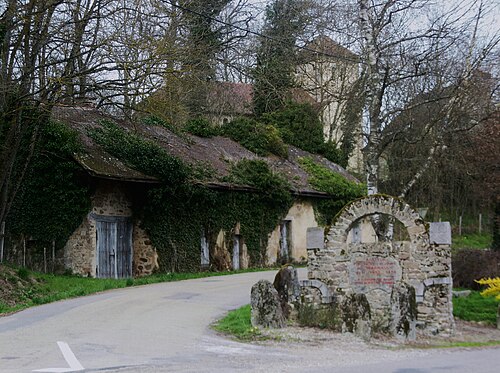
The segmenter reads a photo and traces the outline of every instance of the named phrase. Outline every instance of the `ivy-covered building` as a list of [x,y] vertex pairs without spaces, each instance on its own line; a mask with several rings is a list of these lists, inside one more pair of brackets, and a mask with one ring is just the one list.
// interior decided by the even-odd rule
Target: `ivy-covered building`
[[[58,202],[57,191],[52,190],[53,202],[45,200],[46,210],[54,209],[53,217],[46,215],[46,224],[60,216],[71,215],[65,222],[66,231],[55,233],[57,242],[54,254],[62,267],[76,274],[95,277],[126,277],[147,275],[155,271],[196,271],[206,269],[222,270],[273,265],[286,262],[301,262],[306,260],[306,228],[324,224],[348,201],[361,195],[364,187],[342,168],[320,156],[309,153],[292,146],[286,146],[287,156],[259,156],[231,139],[219,136],[201,137],[175,130],[159,120],[148,118],[132,123],[106,117],[95,109],[82,107],[56,107],[52,113],[56,124],[50,136],[56,143],[61,136],[57,131],[71,134],[79,145],[68,152],[74,167],[64,166],[66,178],[58,188],[67,190],[60,197],[66,202],[71,197],[75,202],[68,203]],[[16,211],[26,211],[28,190],[19,198],[25,198],[14,210],[12,221],[17,222],[12,232],[36,240],[30,232],[29,217],[22,214],[16,219]],[[33,193],[34,214],[41,214],[40,193]],[[13,253],[20,253],[20,246],[13,241]],[[53,177],[40,183],[58,183]],[[42,241],[56,241],[51,237],[43,237]]]

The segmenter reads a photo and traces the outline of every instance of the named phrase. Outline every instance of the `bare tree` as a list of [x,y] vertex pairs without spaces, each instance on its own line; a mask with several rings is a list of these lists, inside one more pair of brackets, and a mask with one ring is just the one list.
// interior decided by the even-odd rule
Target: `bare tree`
[[[479,121],[478,117],[465,124],[457,121],[457,109],[468,105],[471,110],[474,105],[466,104],[470,97],[468,94],[473,74],[481,69],[487,58],[497,46],[500,40],[499,35],[494,35],[480,46],[478,42],[478,26],[484,16],[484,5],[481,1],[470,4],[463,2],[440,14],[434,15],[424,25],[418,25],[416,21],[424,23],[432,8],[431,2],[423,0],[413,0],[397,1],[391,0],[379,1],[359,0],[359,24],[362,37],[361,54],[363,65],[362,77],[364,81],[367,125],[368,129],[367,144],[364,150],[368,189],[369,194],[377,193],[380,176],[380,159],[386,147],[395,137],[394,128],[389,125],[397,116],[417,105],[424,105],[427,100],[415,99],[426,94],[446,91],[448,98],[433,119],[429,121],[423,133],[433,133],[434,139],[427,158],[400,192],[400,196],[404,197],[408,191],[422,175],[437,154],[444,149],[444,133],[452,131],[463,131]],[[436,98],[436,94],[427,95],[431,100]],[[487,116],[488,112],[481,112],[480,116]],[[400,126],[397,131],[404,130],[405,126]]]

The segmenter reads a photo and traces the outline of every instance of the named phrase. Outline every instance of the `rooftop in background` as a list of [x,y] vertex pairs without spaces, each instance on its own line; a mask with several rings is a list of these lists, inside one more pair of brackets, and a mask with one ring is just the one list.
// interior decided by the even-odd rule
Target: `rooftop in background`
[[[309,42],[305,46],[306,49],[301,50],[299,54],[299,59],[301,63],[307,63],[315,60],[319,58],[330,58],[334,59],[337,58],[342,61],[346,61],[354,63],[359,63],[359,56],[331,39],[330,37],[322,35]],[[318,53],[314,53],[315,50]]]

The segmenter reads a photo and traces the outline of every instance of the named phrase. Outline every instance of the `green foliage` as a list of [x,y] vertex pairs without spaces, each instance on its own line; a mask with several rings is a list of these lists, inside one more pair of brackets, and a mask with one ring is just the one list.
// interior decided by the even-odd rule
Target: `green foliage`
[[263,118],[267,123],[272,125],[279,129],[285,142],[298,147],[304,150],[316,153],[321,147],[324,141],[322,125],[319,120],[318,113],[308,104],[299,104],[289,102],[283,110],[276,111],[266,114]]
[[33,157],[26,175],[8,218],[9,231],[15,234],[24,234],[33,238],[41,243],[55,240],[58,247],[62,246],[70,235],[78,226],[90,208],[89,189],[77,179],[79,168],[72,159],[72,154],[82,150],[76,132],[62,124],[54,122],[47,122],[41,130],[41,136],[36,146]]
[[165,271],[194,271],[199,269],[199,255],[200,235],[202,231],[213,247],[220,229],[225,231],[229,240],[237,223],[240,223],[240,233],[244,238],[253,267],[265,264],[264,250],[267,245],[268,234],[278,225],[281,219],[287,212],[292,201],[288,185],[284,179],[272,173],[267,165],[261,161],[244,161],[234,166],[228,181],[255,187],[259,193],[222,191],[214,191],[201,186],[187,185],[177,188],[174,196],[168,188],[158,188],[150,191],[145,208],[144,226],[148,231],[152,240],[160,253],[160,270]]
[[348,159],[354,149],[357,138],[359,135],[359,127],[362,122],[362,117],[364,104],[366,101],[365,95],[366,93],[363,79],[357,79],[350,89],[347,96],[347,101],[342,111],[341,125],[340,126],[343,135],[341,145],[340,144],[341,153],[344,158],[345,166],[344,163],[338,163],[346,167]]
[[184,69],[188,72],[183,79],[184,86],[188,88],[185,92],[185,100],[191,116],[196,117],[205,113],[209,104],[207,99],[210,91],[209,87],[210,82],[214,81],[216,77],[216,55],[222,50],[221,33],[222,29],[214,21],[220,14],[231,0],[190,0],[188,3],[190,11],[182,11],[183,24],[187,32],[187,41],[183,50],[181,61]]
[[485,322],[489,324],[496,324],[496,315],[500,300],[497,300],[493,297],[482,297],[478,291],[474,291],[467,297],[453,297],[453,310],[454,316],[467,321],[478,321]]
[[240,308],[229,312],[225,317],[220,320],[214,325],[214,329],[220,332],[232,335],[241,340],[250,340],[254,339],[260,335],[259,329],[252,326],[251,323],[251,305],[246,305]]
[[288,151],[287,147],[282,139],[278,130],[273,125],[266,125],[253,119],[241,117],[234,120],[230,123],[222,127],[222,134],[232,139],[251,151],[262,156],[266,156],[270,154],[274,154],[287,159]]
[[266,162],[261,160],[250,160],[244,159],[233,166],[227,181],[242,185],[249,185],[258,189],[261,195],[268,199],[269,204],[288,205],[293,201],[290,192],[291,186],[285,178],[271,170]]
[[122,128],[118,127],[115,123],[108,121],[101,121],[102,127],[93,130],[88,134],[107,151],[128,164],[132,167],[141,171],[146,174],[158,177],[165,183],[172,186],[185,182],[188,178],[192,170],[179,159],[167,153],[163,148],[151,141],[142,138],[137,135],[127,132]]
[[294,75],[297,64],[295,46],[297,38],[301,35],[306,23],[305,7],[302,1],[290,0],[274,0],[266,6],[265,24],[262,32],[263,36],[259,39],[259,44],[257,52],[257,65],[252,73],[254,80],[254,111],[259,116],[265,113],[272,112],[283,108],[290,90],[294,85]]
[[18,277],[24,280],[28,280],[29,278],[29,273],[27,269],[25,268],[19,268],[17,272]]
[[476,233],[477,234],[469,234],[460,236],[456,235],[453,235],[452,248],[457,249],[463,249],[467,248],[474,249],[486,249],[491,247],[492,243],[492,237],[489,233],[484,233],[480,234]]
[[187,122],[185,126],[185,130],[190,133],[196,136],[209,138],[220,135],[220,129],[211,123],[211,122],[204,118],[198,117],[199,118],[192,119]]
[[[7,295],[2,293],[6,298],[4,303],[0,301],[0,314],[11,312],[37,305],[49,303],[64,299],[72,298],[96,293],[111,289],[150,284],[185,280],[216,276],[231,275],[237,273],[254,272],[256,269],[234,271],[216,272],[174,273],[164,273],[133,279],[101,279],[68,275],[63,275],[45,274],[34,272],[21,268],[15,271],[10,267],[0,265],[0,283],[7,277],[12,284],[18,285],[22,282],[24,283],[21,288],[14,289]],[[29,283],[22,279],[30,279]]]
[[347,148],[344,145],[346,141],[342,142],[342,147],[339,149],[335,143],[331,141],[323,143],[316,152],[317,153],[323,156],[327,159],[345,168],[347,167],[349,154],[353,149],[346,151]]
[[298,308],[298,322],[300,326],[315,327],[330,329],[336,331],[340,331],[341,322],[338,311],[337,306],[333,305],[334,304],[323,307],[317,308],[309,304],[301,303]]
[[267,244],[267,236],[276,226],[288,210],[291,200],[288,183],[282,178],[272,173],[267,164],[261,161],[245,161],[234,167],[228,180],[236,183],[255,187],[260,193],[220,192],[211,190],[191,181],[199,181],[200,174],[196,168],[187,166],[180,160],[171,156],[159,146],[128,132],[109,122],[103,122],[102,128],[92,131],[90,135],[109,152],[142,172],[159,177],[163,182],[162,186],[148,191],[144,204],[136,213],[137,217],[143,215],[142,222],[159,254],[161,271],[185,272],[200,270],[199,256],[200,236],[202,231],[214,247],[217,235],[221,229],[227,232],[229,239],[237,223],[241,223],[240,233],[244,238],[253,266],[264,264],[263,252]]
[[347,163],[347,157],[336,146],[333,142],[324,142],[323,127],[319,119],[317,111],[309,104],[300,104],[288,102],[286,106],[281,110],[263,115],[263,120],[268,124],[279,129],[284,142],[295,146],[312,153],[320,154],[331,161],[346,167]]
[[335,215],[348,203],[353,200],[362,197],[366,195],[366,188],[364,184],[359,184],[349,181],[342,176],[334,172],[323,166],[316,163],[310,158],[301,158],[299,161],[302,167],[309,175],[309,183],[316,189],[334,196],[334,198],[326,200],[319,201],[315,203],[315,207],[320,219],[326,224],[330,224]]

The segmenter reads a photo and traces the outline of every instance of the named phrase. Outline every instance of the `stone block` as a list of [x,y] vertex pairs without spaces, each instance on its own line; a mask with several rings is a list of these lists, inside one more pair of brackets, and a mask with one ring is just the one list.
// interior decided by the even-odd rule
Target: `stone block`
[[281,305],[278,293],[272,284],[266,280],[260,280],[251,288],[251,322],[253,326],[261,326],[271,328],[281,328],[285,326],[285,318],[283,314]]
[[430,243],[436,245],[451,245],[451,226],[449,222],[433,222],[429,224],[429,229]]
[[324,247],[324,229],[320,227],[309,227],[311,228],[307,228],[306,243],[308,251],[310,249],[323,249]]

